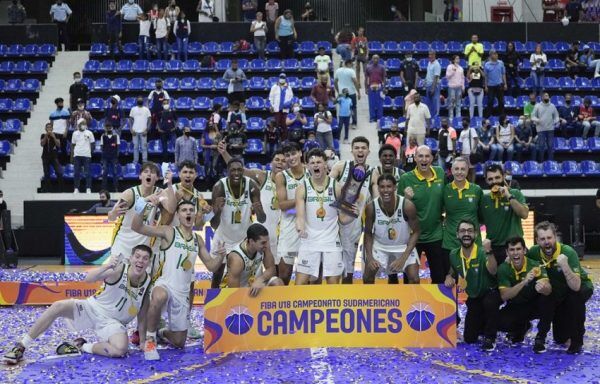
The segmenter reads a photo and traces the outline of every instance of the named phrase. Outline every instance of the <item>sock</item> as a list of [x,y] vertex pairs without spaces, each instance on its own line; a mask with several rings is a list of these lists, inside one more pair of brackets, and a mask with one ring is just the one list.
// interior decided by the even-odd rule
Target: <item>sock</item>
[[146,339],[153,338],[151,339],[156,340],[157,333],[156,331],[154,332],[147,332],[146,335]]
[[20,341],[21,344],[26,348],[28,348],[33,341],[33,339],[27,334],[25,334]]
[[81,348],[82,351],[86,353],[92,354],[93,353],[92,351],[94,343],[84,343]]
[[167,328],[162,328],[160,329],[159,329],[157,333],[160,338],[165,338],[164,333],[166,330],[167,332]]

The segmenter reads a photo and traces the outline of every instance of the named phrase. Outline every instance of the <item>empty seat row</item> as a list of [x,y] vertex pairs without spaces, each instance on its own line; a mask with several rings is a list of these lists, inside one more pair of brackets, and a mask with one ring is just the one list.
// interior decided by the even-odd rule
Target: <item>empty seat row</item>
[[4,122],[0,122],[0,135],[3,134],[14,134],[18,133],[22,131],[23,125],[21,121],[17,119],[8,119]]
[[0,113],[23,112],[27,112],[31,111],[32,102],[28,99],[24,98],[19,98],[14,100],[7,98],[0,98]]
[[0,157],[9,157],[12,152],[13,148],[13,144],[8,140],[0,140]]
[[0,74],[8,74],[31,73],[47,73],[49,68],[48,62],[44,61],[37,61],[33,62],[25,61],[5,61],[0,63]]
[[38,92],[41,87],[41,82],[37,79],[27,79],[23,80],[19,79],[12,79],[6,80],[0,79],[0,92]]
[[504,168],[511,170],[513,175],[519,177],[592,177],[596,177],[600,176],[600,163],[593,161],[587,160],[582,162],[570,161],[565,161],[561,163],[556,161],[546,161],[542,163],[534,161],[527,161],[522,164],[512,161],[508,161],[504,163]]
[[4,44],[0,44],[0,57],[51,57],[56,55],[56,46],[52,44],[26,44],[28,45],[14,44],[8,45]]

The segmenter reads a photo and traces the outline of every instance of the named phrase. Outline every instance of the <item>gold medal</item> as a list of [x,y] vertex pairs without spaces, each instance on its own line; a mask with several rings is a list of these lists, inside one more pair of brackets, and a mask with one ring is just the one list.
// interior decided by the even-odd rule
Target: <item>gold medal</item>
[[185,271],[189,271],[187,270],[191,269],[192,265],[191,261],[186,257],[186,258],[182,263],[182,267],[184,270]]
[[234,213],[234,223],[236,224],[240,224],[242,220],[242,215],[241,210],[237,209]]
[[271,201],[271,209],[274,210],[279,210],[278,200],[276,196],[273,196],[272,200]]
[[535,277],[539,277],[541,274],[541,269],[539,267],[536,267],[532,268],[533,273]]
[[319,219],[323,220],[325,218],[326,214],[326,210],[322,207],[321,207],[316,210],[316,217]]
[[459,276],[458,281],[458,288],[459,286],[460,290],[465,291],[467,286],[467,280]]
[[393,228],[388,228],[388,238],[391,240],[395,240],[397,235],[396,230]]
[[132,305],[128,308],[128,312],[130,316],[136,316],[138,312],[138,309],[133,305]]

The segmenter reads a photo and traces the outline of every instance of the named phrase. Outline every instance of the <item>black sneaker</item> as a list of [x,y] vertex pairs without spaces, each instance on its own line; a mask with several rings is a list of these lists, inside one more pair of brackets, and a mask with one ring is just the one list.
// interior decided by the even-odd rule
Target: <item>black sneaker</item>
[[524,341],[524,336],[518,335],[514,335],[514,334],[509,337],[509,339],[511,344],[522,344]]
[[541,339],[535,339],[535,341],[533,349],[534,353],[539,354],[545,353],[546,351],[545,342]]
[[73,345],[80,351],[83,345],[84,344],[88,342],[83,338],[82,339],[81,337],[74,340],[73,341]]
[[63,343],[59,345],[56,349],[56,354],[59,355],[76,355],[80,354],[80,352],[78,348],[74,345],[67,342],[63,342]]
[[567,350],[567,353],[570,354],[579,354],[583,352],[582,347],[584,346],[580,344],[571,344]]
[[23,360],[23,357],[25,349],[22,345],[16,345],[16,346],[12,348],[9,352],[4,355],[3,359],[5,363],[10,365],[14,365]]
[[496,347],[495,340],[491,338],[488,338],[486,337],[483,342],[482,346],[482,350],[486,352],[490,352],[494,351]]

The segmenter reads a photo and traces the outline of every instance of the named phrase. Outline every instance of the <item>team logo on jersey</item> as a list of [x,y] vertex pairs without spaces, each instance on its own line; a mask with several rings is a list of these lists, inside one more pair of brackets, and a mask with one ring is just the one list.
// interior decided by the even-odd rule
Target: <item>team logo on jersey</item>
[[471,197],[468,198],[469,203],[471,203],[475,200]]

